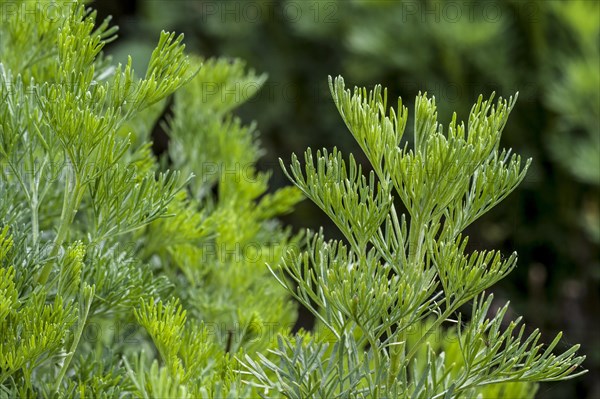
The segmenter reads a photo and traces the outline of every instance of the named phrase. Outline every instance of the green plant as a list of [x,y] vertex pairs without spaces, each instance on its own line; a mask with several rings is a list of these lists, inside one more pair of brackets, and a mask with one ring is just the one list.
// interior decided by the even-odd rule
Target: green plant
[[[437,120],[435,100],[421,94],[416,100],[413,148],[401,143],[408,116],[407,110],[399,99],[397,108],[387,108],[387,92],[377,85],[372,92],[365,89],[346,90],[343,78],[330,80],[330,89],[341,116],[371,163],[373,170],[365,176],[353,157],[346,162],[338,150],[306,151],[304,169],[295,155],[287,175],[305,195],[318,205],[334,222],[345,237],[344,241],[326,240],[322,231],[309,234],[304,252],[290,252],[273,272],[281,284],[320,321],[334,342],[331,346],[315,339],[281,340],[275,353],[281,361],[275,362],[263,357],[258,362],[246,354],[246,367],[260,382],[257,386],[290,398],[323,397],[389,397],[436,398],[486,396],[496,391],[498,383],[556,381],[580,375],[578,368],[584,358],[576,355],[577,344],[558,356],[551,353],[561,339],[561,333],[547,347],[539,343],[539,330],[527,335],[518,318],[502,328],[508,304],[500,308],[488,319],[493,296],[484,292],[516,267],[516,253],[506,258],[496,251],[466,252],[468,238],[461,234],[465,228],[507,196],[523,178],[530,161],[522,168],[519,156],[499,148],[500,137],[514,103],[513,98],[492,104],[492,98],[485,101],[481,97],[471,110],[467,123],[458,123],[455,113],[446,130]],[[448,322],[457,324],[457,345],[435,346],[429,336]],[[532,387],[513,386],[512,397],[533,396]],[[408,332],[431,319],[425,330],[416,341],[408,338]],[[398,213],[392,194],[395,190],[411,219]],[[470,322],[465,325],[462,307],[468,303],[473,307]],[[445,350],[454,352],[448,357]]]
[[[163,32],[142,79],[133,71],[132,61],[116,66],[101,51],[117,32],[106,20],[97,25],[94,12],[78,2],[2,1],[0,33],[0,388],[0,397],[142,397],[221,398],[254,397],[281,393],[289,397],[337,397],[457,396],[478,393],[531,396],[536,388],[528,382],[557,380],[580,375],[576,346],[557,356],[550,354],[561,336],[543,349],[536,331],[521,343],[523,329],[513,338],[516,324],[500,329],[506,306],[487,321],[491,298],[480,294],[514,267],[516,256],[504,259],[495,251],[466,256],[461,231],[510,192],[523,177],[519,158],[498,150],[499,137],[513,102],[478,101],[466,128],[453,122],[446,138],[437,127],[434,101],[418,97],[415,150],[399,147],[408,112],[401,106],[387,115],[385,96],[378,86],[373,93],[345,91],[341,78],[332,83],[332,94],[345,120],[374,165],[368,180],[352,158],[347,167],[338,151],[318,153],[316,168],[309,153],[305,178],[296,158],[290,171],[300,189],[288,187],[267,194],[268,175],[255,168],[261,152],[253,125],[246,126],[231,112],[255,94],[265,78],[247,70],[241,61],[187,58],[181,36]],[[346,236],[348,243],[325,241],[322,233],[307,234],[308,251],[300,251],[300,237],[281,227],[274,217],[290,211],[303,192],[320,204]],[[318,316],[327,334],[289,333],[296,316],[293,295]],[[151,152],[151,131],[164,111],[170,96],[173,114],[163,121],[170,138],[168,152],[159,159]],[[410,224],[397,212],[391,194],[395,188],[409,211]],[[473,318],[464,325],[458,307],[473,301]],[[266,265],[283,261],[275,280]],[[444,326],[456,314],[456,331]]]
[[[254,94],[240,83],[258,89],[265,78],[248,71],[241,61],[191,59],[185,55],[181,37],[163,31],[143,78],[138,78],[130,64],[114,66],[100,51],[116,34],[106,21],[96,25],[95,12],[74,2],[0,2],[3,20],[0,29],[0,349],[0,397],[214,397],[250,395],[251,389],[236,383],[233,355],[261,350],[272,345],[275,334],[287,332],[295,320],[295,306],[271,277],[265,262],[275,262],[296,239],[272,217],[287,212],[301,197],[299,191],[290,187],[266,194],[269,173],[257,172],[255,164],[261,154],[254,126],[245,126],[231,111]],[[159,160],[152,154],[151,131],[168,103],[164,99],[179,89],[172,99],[173,114],[165,123],[172,142],[168,154]],[[168,167],[180,168],[181,172],[169,172]]]
[[[301,152],[309,145],[317,148],[337,146],[355,154],[358,162],[365,166],[367,161],[334,113],[326,110],[331,106],[323,77],[335,71],[358,86],[379,82],[395,96],[402,96],[410,110],[419,89],[436,96],[440,120],[449,120],[453,111],[466,116],[478,94],[520,92],[518,106],[511,112],[510,127],[502,137],[503,145],[534,161],[518,191],[468,229],[477,246],[509,253],[519,245],[519,266],[494,290],[497,299],[510,298],[514,309],[549,336],[561,330],[589,354],[585,364],[592,371],[585,376],[540,391],[540,398],[586,397],[600,391],[600,381],[592,376],[599,373],[600,359],[596,333],[600,326],[594,311],[600,306],[598,294],[600,247],[598,243],[599,195],[597,175],[600,167],[598,140],[598,38],[598,2],[582,0],[564,1],[496,1],[464,2],[428,0],[390,1],[299,1],[275,2],[267,0],[248,2],[217,0],[209,3],[189,1],[173,6],[167,2],[138,2],[136,13],[126,12],[127,27],[118,41],[106,50],[125,61],[128,53],[150,48],[147,37],[163,25],[186,34],[187,46],[204,54],[240,57],[259,70],[268,72],[270,79],[258,95],[238,112],[257,119],[267,151],[266,162],[275,162],[282,153]],[[313,204],[305,203],[286,219],[296,227],[323,225],[330,238],[342,237],[327,217],[323,218]],[[284,185],[285,176],[277,172],[272,184]],[[411,143],[413,123],[407,124],[405,136]],[[97,4],[108,12],[106,1]],[[118,8],[109,9],[118,17]]]

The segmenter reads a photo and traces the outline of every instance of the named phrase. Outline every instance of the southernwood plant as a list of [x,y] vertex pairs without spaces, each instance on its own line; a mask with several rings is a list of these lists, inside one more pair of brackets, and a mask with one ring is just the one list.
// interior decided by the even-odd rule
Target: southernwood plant
[[[346,161],[338,150],[306,151],[304,167],[294,154],[287,174],[297,187],[329,216],[343,234],[345,240],[327,240],[322,231],[307,233],[305,251],[289,251],[278,265],[270,268],[279,282],[318,319],[329,342],[316,337],[280,338],[275,362],[258,353],[259,361],[247,353],[244,365],[266,393],[275,391],[291,398],[319,397],[434,398],[467,397],[531,397],[536,392],[532,382],[561,380],[579,375],[583,357],[576,357],[577,345],[558,355],[552,353],[561,340],[560,334],[547,346],[540,343],[540,331],[527,332],[519,320],[505,321],[509,304],[492,309],[493,296],[484,292],[516,267],[517,255],[505,256],[494,250],[467,252],[468,238],[461,232],[506,197],[522,180],[530,161],[523,166],[519,156],[499,148],[500,137],[517,97],[493,102],[480,97],[471,110],[467,122],[458,122],[455,113],[446,129],[437,121],[435,99],[420,94],[415,102],[414,135],[410,143],[401,143],[409,114],[399,98],[396,108],[387,108],[387,92],[377,85],[371,92],[364,89],[347,90],[341,77],[329,81],[331,94],[344,122],[366,155],[373,169],[365,174],[352,156]],[[397,210],[396,195],[409,217]],[[470,308],[465,317],[461,311]]]
[[[539,331],[527,331],[518,321],[504,322],[507,306],[498,307],[484,291],[516,267],[516,256],[490,251],[468,253],[464,229],[509,194],[526,173],[519,157],[499,148],[500,135],[515,101],[478,100],[464,125],[454,117],[446,130],[437,122],[434,100],[421,95],[416,100],[414,139],[401,144],[408,113],[401,103],[388,111],[385,90],[345,90],[342,78],[330,81],[331,93],[344,121],[367,155],[374,171],[365,174],[352,156],[346,161],[338,150],[306,152],[304,168],[294,156],[288,174],[296,185],[267,194],[268,173],[259,172],[254,165],[261,154],[254,127],[242,124],[231,112],[256,92],[264,80],[237,61],[195,59],[185,55],[181,37],[162,32],[144,74],[135,73],[130,65],[114,65],[101,49],[116,36],[108,21],[96,24],[94,12],[75,2],[1,1],[0,38],[0,398],[58,397],[227,398],[252,397],[323,398],[372,398],[533,397],[537,381],[555,381],[581,375],[583,356],[576,356],[577,345],[558,355],[560,334],[547,345],[541,344]],[[273,218],[292,209],[303,193],[312,200],[338,225],[346,240],[330,242],[321,231],[294,236]],[[167,154],[157,158],[152,152],[151,133],[171,97],[171,115],[163,122],[170,138]],[[292,297],[308,308],[319,321],[316,331],[291,334],[297,308]]]

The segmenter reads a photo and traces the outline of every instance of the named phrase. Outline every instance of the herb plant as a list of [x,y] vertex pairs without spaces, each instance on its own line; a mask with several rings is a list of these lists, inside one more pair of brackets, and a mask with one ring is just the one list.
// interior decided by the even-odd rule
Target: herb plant
[[[255,163],[261,154],[254,125],[245,126],[231,111],[252,96],[266,78],[247,70],[241,61],[196,59],[185,56],[182,38],[164,31],[141,79],[128,64],[115,66],[100,51],[116,35],[106,21],[96,24],[94,11],[74,2],[1,2],[3,19],[0,29],[0,299],[0,398],[31,397],[235,397],[251,395],[251,388],[242,385],[233,365],[237,363],[233,356],[244,351],[262,351],[271,346],[277,332],[287,332],[295,319],[295,305],[271,276],[264,262],[275,262],[296,239],[272,218],[288,211],[301,197],[299,191],[290,187],[266,194],[269,174],[257,170]],[[172,144],[160,160],[152,153],[151,131],[168,103],[164,99],[175,92],[166,126]]]
[[[241,397],[467,397],[473,394],[528,398],[536,392],[532,382],[566,379],[582,373],[576,345],[558,356],[552,353],[561,335],[546,347],[538,343],[539,333],[526,334],[517,321],[502,325],[507,305],[488,318],[493,298],[483,292],[514,268],[516,255],[505,258],[494,250],[466,254],[467,240],[462,230],[509,194],[525,175],[519,157],[497,147],[513,101],[477,101],[466,126],[453,119],[445,135],[437,122],[434,100],[421,95],[417,101],[413,147],[400,145],[408,113],[402,105],[388,111],[385,92],[378,85],[373,92],[345,90],[342,78],[329,82],[336,106],[374,167],[367,177],[352,156],[347,163],[339,151],[307,152],[304,171],[295,156],[288,174],[297,186],[266,193],[269,174],[257,171],[256,163],[261,154],[254,125],[246,126],[231,112],[255,93],[266,78],[246,69],[242,61],[206,60],[185,56],[181,36],[163,32],[142,78],[132,70],[132,61],[116,67],[101,49],[116,36],[108,21],[96,24],[94,12],[78,2],[2,1],[0,40],[0,397],[206,398]],[[300,237],[281,227],[274,217],[290,211],[303,193],[318,204],[343,232],[346,241],[326,241],[323,232],[307,232],[303,251]],[[152,153],[151,132],[166,107],[170,97],[172,114],[163,121],[171,142],[161,158]],[[290,333],[297,314],[292,297],[312,311],[321,324],[317,332]],[[407,209],[409,220],[395,208],[394,192]],[[471,318],[465,321],[461,308],[471,304]]]
[[[500,137],[517,97],[495,103],[480,97],[471,110],[467,123],[458,123],[456,113],[446,129],[437,121],[435,99],[422,94],[416,99],[413,141],[401,144],[409,113],[399,98],[397,108],[387,108],[387,92],[377,85],[371,92],[363,89],[346,90],[343,78],[330,79],[330,91],[343,119],[374,169],[365,175],[352,154],[346,162],[339,150],[306,151],[304,168],[294,154],[287,175],[301,191],[321,208],[340,230],[346,240],[327,240],[322,231],[309,233],[304,251],[291,251],[273,271],[279,282],[320,321],[332,342],[315,338],[280,339],[279,348],[274,352],[281,361],[274,362],[260,355],[259,362],[246,355],[246,367],[267,392],[275,391],[289,398],[323,397],[423,398],[532,396],[535,388],[521,385],[498,388],[498,384],[561,380],[578,375],[583,356],[576,356],[577,344],[559,355],[551,353],[562,337],[558,334],[548,346],[539,343],[539,330],[527,334],[519,319],[503,325],[508,303],[489,315],[494,295],[484,292],[516,267],[516,253],[506,257],[494,250],[467,252],[468,237],[462,234],[465,228],[507,196],[523,179],[530,160],[523,167],[519,156],[499,148]],[[450,330],[444,339],[456,334],[454,345],[436,346],[430,335],[446,324],[455,324],[455,333]],[[393,195],[398,195],[410,218],[397,211]],[[469,323],[465,324],[462,307],[469,304],[471,308]],[[410,339],[419,330],[418,339]]]

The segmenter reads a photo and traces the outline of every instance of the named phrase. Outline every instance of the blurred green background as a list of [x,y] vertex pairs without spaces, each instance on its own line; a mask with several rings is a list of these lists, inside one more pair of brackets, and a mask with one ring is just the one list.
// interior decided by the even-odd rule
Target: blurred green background
[[[246,122],[256,120],[265,152],[260,167],[273,170],[272,189],[288,183],[280,171],[278,157],[288,160],[291,152],[302,153],[307,146],[315,148],[335,146],[367,163],[329,98],[326,76],[342,74],[349,86],[387,86],[391,98],[401,96],[412,114],[412,102],[419,91],[426,91],[437,98],[440,122],[447,124],[454,110],[464,120],[479,94],[509,96],[518,91],[520,96],[503,136],[503,145],[534,161],[525,181],[509,198],[468,230],[475,248],[499,248],[506,252],[519,251],[519,267],[493,290],[500,303],[511,298],[513,313],[523,315],[529,326],[540,327],[547,338],[559,330],[564,331],[563,347],[581,342],[589,374],[574,381],[541,385],[538,398],[600,398],[600,56],[600,6],[598,1],[469,1],[381,1],[377,0],[261,1],[139,0],[135,1],[101,0],[93,4],[102,18],[111,14],[120,28],[120,39],[106,49],[118,61],[124,62],[131,53],[135,60],[148,59],[161,29],[185,32],[188,50],[206,57],[242,58],[255,71],[268,74],[268,81],[258,95],[243,106],[239,113]],[[324,227],[332,238],[339,234],[322,212],[306,200],[285,221],[296,229]],[[169,141],[157,127],[154,148],[160,153]],[[310,327],[311,320],[303,315],[299,323]],[[410,120],[404,137],[411,137]],[[139,64],[136,70],[145,71],[145,65]]]

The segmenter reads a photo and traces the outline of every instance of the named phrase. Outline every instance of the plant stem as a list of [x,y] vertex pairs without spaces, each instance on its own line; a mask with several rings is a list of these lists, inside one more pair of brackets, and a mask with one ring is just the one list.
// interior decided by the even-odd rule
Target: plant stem
[[423,227],[423,224],[420,217],[416,214],[412,219],[410,223],[409,233],[408,252],[409,250],[408,259],[408,264],[413,267],[418,264],[422,257],[421,253],[422,247],[422,242],[424,238],[425,234]]
[[83,291],[84,301],[86,301],[83,317],[79,318],[78,328],[76,332],[72,343],[68,353],[62,366],[55,384],[54,392],[57,393],[71,361],[77,348],[87,320],[92,302],[93,302],[94,291],[94,286],[84,286]]
[[35,191],[32,196],[31,203],[31,213],[32,231],[32,235],[33,247],[36,254],[38,249],[39,233],[39,207],[37,195],[37,191]]
[[69,181],[70,183],[71,174],[70,169],[66,169],[68,174],[65,185],[65,191],[63,199],[63,204],[60,223],[58,231],[54,241],[53,247],[48,260],[45,264],[37,280],[38,284],[45,284],[47,281],[52,269],[52,259],[57,255],[60,248],[65,240],[76,213],[83,194],[83,188],[77,175],[74,176],[74,186],[71,191]]

